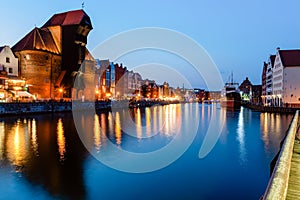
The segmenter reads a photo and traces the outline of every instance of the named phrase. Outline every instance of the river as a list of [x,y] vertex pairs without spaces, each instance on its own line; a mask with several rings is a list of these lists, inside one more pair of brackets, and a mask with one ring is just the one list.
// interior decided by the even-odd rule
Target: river
[[[118,109],[111,112],[105,111],[94,113],[84,113],[77,117],[71,113],[62,113],[4,117],[0,118],[0,199],[160,199],[259,199],[263,193],[268,183],[270,172],[270,162],[279,150],[279,146],[292,119],[292,115],[285,115],[255,112],[245,108],[235,111],[225,110],[214,104],[196,104],[177,104],[162,106],[154,106],[150,108]],[[213,147],[205,157],[199,157],[199,151],[205,139],[209,125],[214,111],[221,112],[225,120],[224,126]],[[134,156],[138,156],[139,160],[135,160]]]

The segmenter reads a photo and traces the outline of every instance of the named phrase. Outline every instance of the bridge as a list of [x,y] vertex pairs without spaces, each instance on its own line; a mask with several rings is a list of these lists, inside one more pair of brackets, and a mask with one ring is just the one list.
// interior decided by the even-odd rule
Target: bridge
[[293,119],[291,123],[285,139],[282,145],[275,167],[271,176],[266,190],[262,198],[264,200],[285,200],[283,199],[292,200],[300,199],[300,132],[299,127],[300,129],[300,124],[299,109],[295,114]]

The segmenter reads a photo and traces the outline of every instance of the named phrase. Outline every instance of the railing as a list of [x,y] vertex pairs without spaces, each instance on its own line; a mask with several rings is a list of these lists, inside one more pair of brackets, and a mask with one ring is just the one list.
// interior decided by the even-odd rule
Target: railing
[[272,174],[263,198],[263,200],[277,200],[286,199],[286,197],[288,186],[290,172],[291,162],[292,157],[295,138],[296,132],[297,132],[297,128],[299,113],[299,109],[295,114],[282,147],[277,161],[274,170]]

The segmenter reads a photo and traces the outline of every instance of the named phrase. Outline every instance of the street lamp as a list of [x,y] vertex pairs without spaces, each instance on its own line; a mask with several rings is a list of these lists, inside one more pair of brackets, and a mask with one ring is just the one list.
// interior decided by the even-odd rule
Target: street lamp
[[63,92],[64,92],[63,88],[59,88],[60,97],[62,100],[63,96]]

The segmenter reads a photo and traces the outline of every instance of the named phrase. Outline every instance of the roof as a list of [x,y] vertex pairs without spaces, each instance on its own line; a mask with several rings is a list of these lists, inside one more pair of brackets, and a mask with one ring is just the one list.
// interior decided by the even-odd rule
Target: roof
[[270,55],[270,58],[272,69],[274,66],[276,55]]
[[92,55],[86,47],[85,50],[85,60],[94,61],[95,61],[94,57]]
[[92,29],[92,26],[90,18],[83,10],[73,10],[75,11],[70,11],[53,15],[43,26],[44,29],[44,27],[55,26],[59,26],[76,25],[83,24],[89,26],[90,29]]
[[17,51],[28,50],[40,50],[47,51],[52,53],[59,54],[60,53],[56,45],[52,36],[51,32],[47,29],[34,28],[31,32],[30,32],[16,44],[12,47],[12,49],[15,53]]
[[5,47],[7,46],[1,46],[0,49],[0,53]]
[[300,50],[279,50],[279,52],[282,63],[284,67],[299,66],[300,66]]

